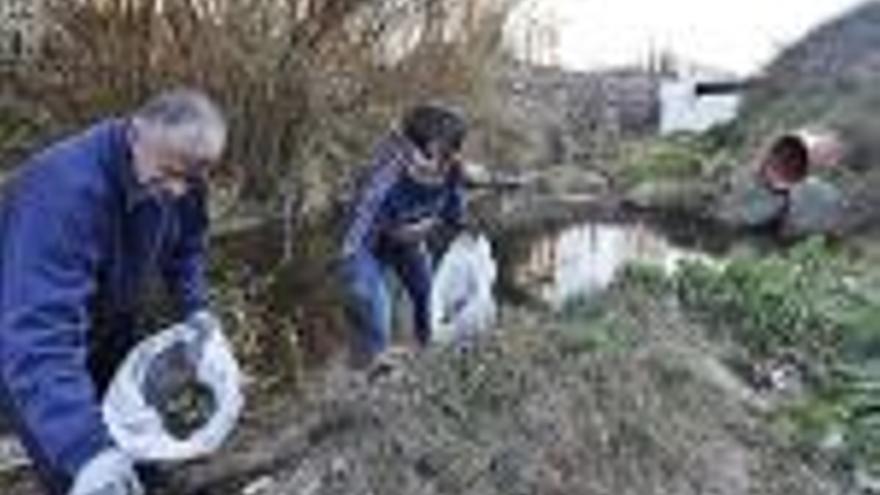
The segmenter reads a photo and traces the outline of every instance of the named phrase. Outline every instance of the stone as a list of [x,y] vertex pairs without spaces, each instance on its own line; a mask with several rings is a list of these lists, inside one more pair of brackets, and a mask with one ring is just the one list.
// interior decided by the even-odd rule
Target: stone
[[756,178],[752,177],[734,182],[729,192],[722,197],[716,213],[718,219],[724,223],[734,227],[756,227],[768,224],[779,218],[784,213],[786,202],[785,195],[776,193],[768,188]]
[[814,234],[834,232],[841,224],[845,205],[844,195],[833,185],[816,177],[811,177],[796,186],[790,191],[789,208],[783,224],[784,233],[789,236],[802,236]]

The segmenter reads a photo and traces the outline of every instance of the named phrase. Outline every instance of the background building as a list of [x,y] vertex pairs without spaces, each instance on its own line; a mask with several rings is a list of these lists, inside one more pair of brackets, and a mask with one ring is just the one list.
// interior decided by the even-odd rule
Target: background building
[[37,52],[42,29],[42,5],[40,0],[1,0],[0,5],[0,60],[7,62],[29,58]]

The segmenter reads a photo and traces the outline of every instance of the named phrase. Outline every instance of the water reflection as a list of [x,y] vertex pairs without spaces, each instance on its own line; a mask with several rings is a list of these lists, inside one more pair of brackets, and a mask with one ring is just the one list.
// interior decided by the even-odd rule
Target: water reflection
[[680,249],[670,244],[666,239],[643,225],[582,224],[554,233],[540,236],[518,247],[516,255],[510,258],[503,269],[508,271],[506,279],[514,290],[558,309],[572,299],[594,295],[608,287],[623,266],[632,262],[646,263],[658,266],[668,273],[672,272],[681,260],[688,259],[708,260],[705,255]]

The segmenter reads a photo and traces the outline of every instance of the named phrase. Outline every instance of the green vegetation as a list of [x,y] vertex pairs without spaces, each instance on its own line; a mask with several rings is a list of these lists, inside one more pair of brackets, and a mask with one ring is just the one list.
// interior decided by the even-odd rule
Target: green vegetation
[[707,168],[711,150],[705,141],[696,136],[683,134],[667,138],[654,138],[625,144],[621,152],[619,176],[624,183],[632,185],[644,182],[671,179],[683,179],[698,178]]
[[[796,368],[801,389],[769,411],[775,430],[808,459],[830,459],[844,473],[880,470],[880,291],[871,264],[847,250],[820,239],[811,239],[783,252],[737,254],[724,264],[684,263],[675,275],[666,276],[656,267],[637,265],[627,268],[607,294],[598,299],[571,302],[560,315],[560,324],[567,350],[599,356],[630,354],[651,345],[675,347],[701,341],[725,360],[760,393],[775,393],[770,374],[788,364]],[[771,363],[764,370],[760,363]],[[760,371],[769,376],[756,377]],[[763,377],[763,385],[754,381]]]
[[806,395],[779,412],[776,420],[800,443],[814,447],[831,443],[835,434],[841,435],[840,458],[846,465],[880,466],[880,443],[876,442],[880,417],[880,299],[880,294],[867,280],[868,268],[820,240],[813,240],[802,244],[785,253],[766,256],[751,255],[736,257],[721,269],[697,264],[685,265],[675,279],[679,299],[686,311],[703,323],[710,334],[734,341],[745,348],[753,362],[783,356],[797,356],[809,386]]
[[816,357],[825,357],[832,351],[841,333],[839,321],[851,302],[845,282],[849,268],[820,241],[815,240],[797,247],[787,253],[764,256],[747,255],[732,258],[722,269],[698,263],[685,263],[675,281],[679,296],[684,306],[698,316],[713,331],[732,337],[757,355],[767,357],[784,350],[797,349]]

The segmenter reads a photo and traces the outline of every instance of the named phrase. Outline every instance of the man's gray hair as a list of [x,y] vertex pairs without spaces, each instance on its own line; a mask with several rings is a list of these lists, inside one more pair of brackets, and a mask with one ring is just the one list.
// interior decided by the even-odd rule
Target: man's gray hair
[[133,120],[139,134],[153,142],[158,142],[194,156],[209,158],[216,158],[221,154],[226,142],[227,124],[220,108],[206,95],[200,91],[188,89],[177,89],[161,93],[151,99],[133,114]]

